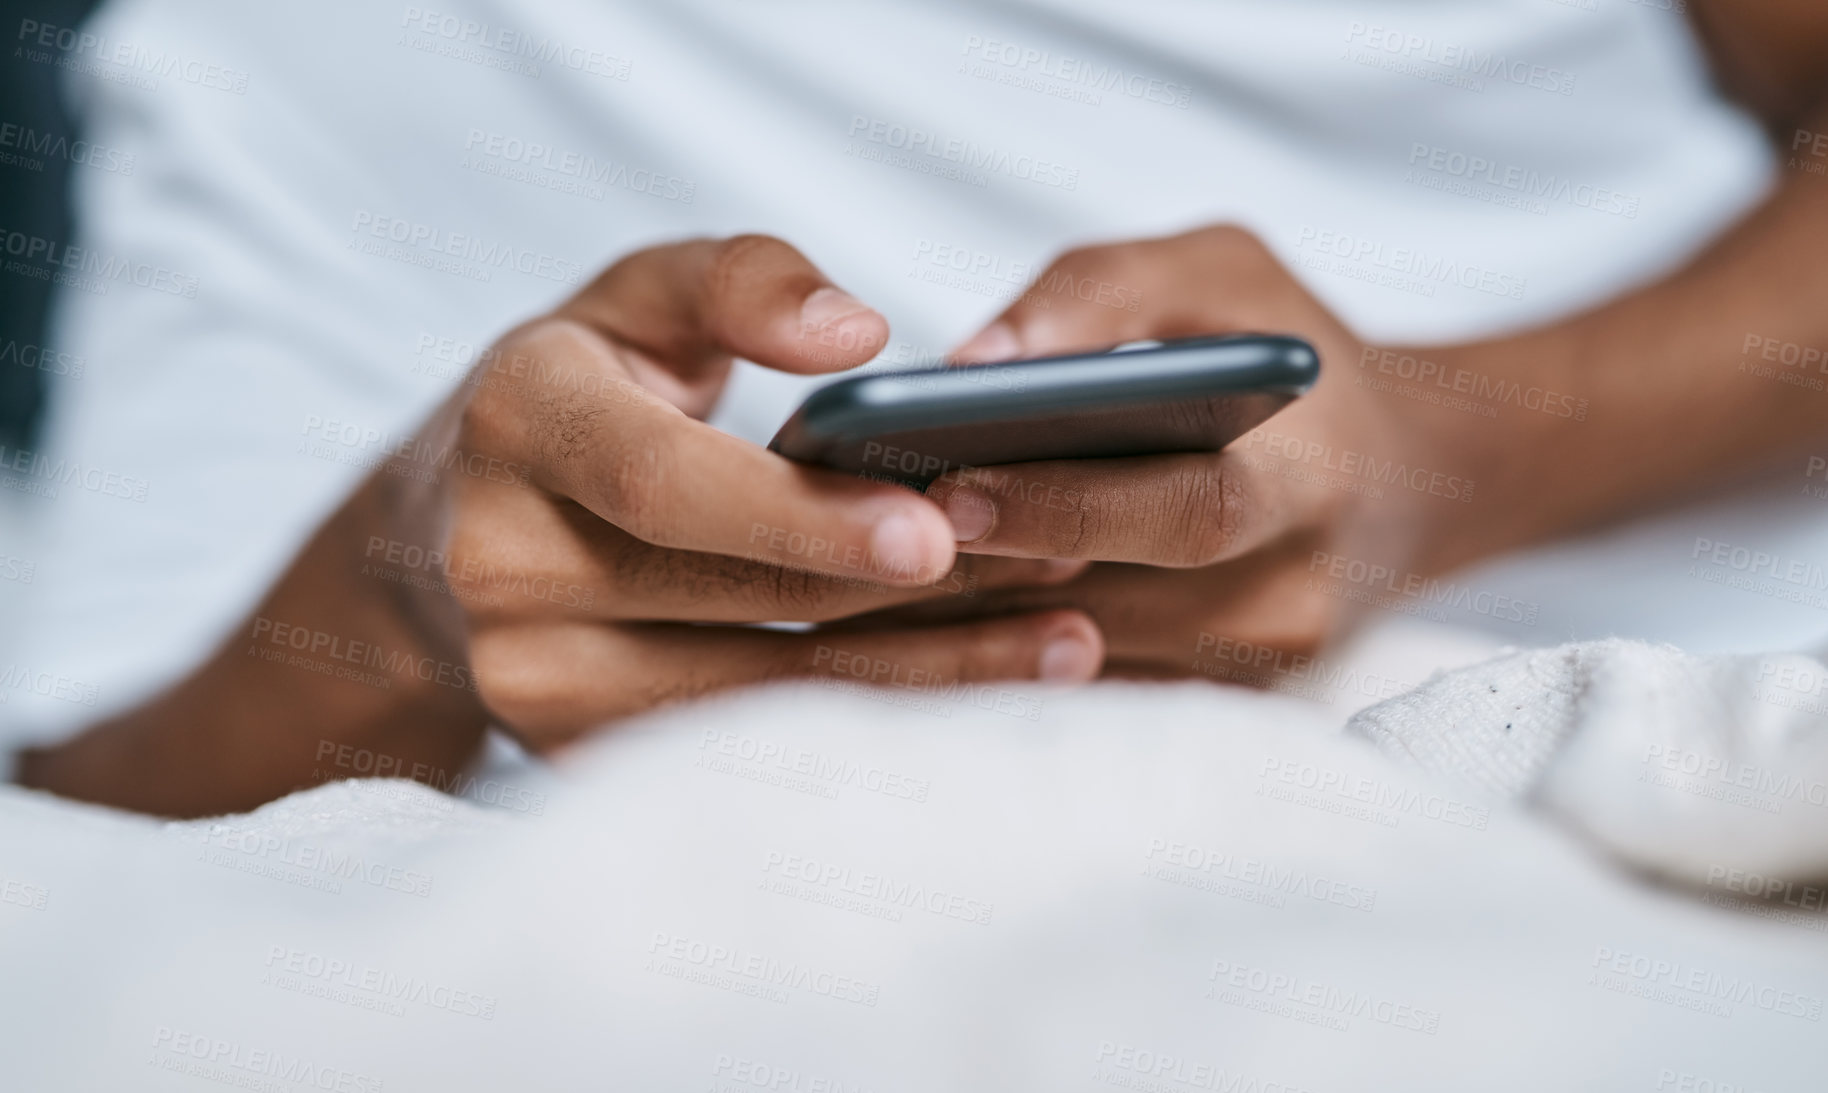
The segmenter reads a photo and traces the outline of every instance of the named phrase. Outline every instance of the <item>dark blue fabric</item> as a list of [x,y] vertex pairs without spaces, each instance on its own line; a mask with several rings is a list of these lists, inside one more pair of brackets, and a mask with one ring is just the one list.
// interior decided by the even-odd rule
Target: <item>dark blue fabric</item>
[[[20,33],[26,19],[67,28],[79,25],[96,5],[96,0],[8,0],[0,5],[0,95],[0,124],[9,123],[51,139],[74,138],[73,127],[59,90],[60,67],[24,57]],[[0,445],[30,447],[49,392],[49,377],[35,365],[38,355],[27,347],[43,347],[54,285],[36,278],[0,272]],[[73,239],[74,227],[69,198],[69,159],[49,155],[33,157],[43,168],[0,163],[0,229],[66,243]]]

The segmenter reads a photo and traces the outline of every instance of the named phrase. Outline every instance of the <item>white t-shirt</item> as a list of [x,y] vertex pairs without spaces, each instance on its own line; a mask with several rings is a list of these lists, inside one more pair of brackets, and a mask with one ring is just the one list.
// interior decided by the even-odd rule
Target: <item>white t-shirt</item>
[[[995,5],[931,0],[611,3],[570,0],[324,0],[308,5],[120,0],[58,50],[93,145],[116,158],[76,169],[82,227],[55,340],[83,369],[58,383],[48,439],[6,501],[27,520],[36,575],[0,663],[13,663],[5,730],[15,740],[61,735],[182,675],[226,636],[317,524],[448,391],[495,334],[556,302],[627,250],[687,235],[763,231],[789,239],[894,325],[885,365],[940,355],[996,312],[1063,247],[1233,221],[1254,229],[1315,293],[1365,336],[1426,344],[1548,322],[1671,269],[1760,198],[1772,170],[1757,126],[1712,94],[1697,48],[1680,16],[1625,0],[1490,0],[1480,3],[1029,0]],[[760,441],[782,420],[809,382],[744,369],[715,420]],[[1125,307],[1129,287],[1112,285],[1104,302]]]

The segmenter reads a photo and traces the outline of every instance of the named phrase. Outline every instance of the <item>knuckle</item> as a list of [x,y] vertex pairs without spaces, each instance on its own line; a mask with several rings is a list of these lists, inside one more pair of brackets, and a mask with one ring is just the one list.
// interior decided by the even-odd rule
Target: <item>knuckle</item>
[[482,628],[471,634],[470,661],[478,696],[486,707],[509,725],[520,727],[540,724],[548,715],[556,693],[545,658],[536,655],[519,628]]
[[1316,617],[1308,618],[1298,613],[1296,617],[1298,623],[1303,624],[1299,632],[1290,634],[1280,644],[1291,656],[1305,658],[1311,660],[1317,657],[1325,647],[1328,634],[1324,619]]
[[446,543],[444,560],[437,574],[440,590],[454,600],[471,620],[495,620],[590,613],[598,598],[590,570],[580,570],[572,544],[554,539],[551,526],[537,519],[530,523],[527,508],[490,504],[486,507],[460,508]]
[[[466,485],[460,489],[455,521],[445,546],[446,562],[441,575],[453,598],[469,613],[475,613],[477,608],[489,606],[489,595],[483,575],[495,555],[495,543],[487,522],[479,517],[475,503],[470,497],[473,487]],[[455,564],[460,559],[466,564]]]
[[1197,230],[1192,235],[1192,239],[1212,251],[1235,259],[1252,260],[1266,258],[1270,253],[1259,237],[1249,230],[1237,224],[1224,223]]
[[832,579],[811,571],[777,565],[762,560],[666,549],[658,555],[657,586],[698,604],[719,600],[748,618],[788,622],[822,622],[841,617],[847,612]]
[[1337,634],[1342,618],[1340,607],[1337,601],[1319,592],[1300,587],[1291,589],[1291,594],[1284,598],[1280,613],[1284,628],[1283,641],[1299,654],[1311,656],[1318,654]]
[[861,669],[866,679],[874,656],[866,649],[838,634],[823,634],[816,631],[802,642],[784,642],[757,650],[745,674],[746,680],[757,683],[839,677],[849,677]]
[[1166,564],[1187,567],[1209,565],[1221,560],[1235,543],[1240,498],[1230,479],[1209,463],[1201,462],[1176,469],[1167,483],[1160,520],[1165,541],[1172,544]]
[[740,284],[751,266],[769,257],[795,253],[790,245],[776,237],[757,233],[747,233],[729,237],[718,242],[713,246],[705,270],[705,287],[707,298],[714,302],[726,298],[732,286]]
[[772,292],[783,278],[809,294],[821,279],[794,247],[773,236],[745,233],[722,240],[713,247],[705,266],[701,288],[702,303],[699,313],[704,343],[699,349],[719,352],[744,344],[757,333],[757,323],[766,317],[757,311],[758,301],[776,302]]
[[537,457],[543,466],[552,467],[570,464],[583,453],[594,449],[611,417],[609,408],[579,392],[544,392],[537,396],[539,404],[538,418],[543,423],[534,445]]
[[493,356],[513,362],[517,367],[516,372],[536,376],[557,370],[560,362],[593,359],[602,353],[602,339],[586,325],[574,319],[557,316],[549,316],[519,328],[500,341]]
[[1086,502],[1090,499],[1083,496],[1080,502],[1060,512],[1058,516],[1045,519],[1045,540],[1053,557],[1073,559],[1084,557],[1087,545],[1096,541],[1102,506]]
[[525,412],[515,399],[495,385],[477,381],[476,374],[472,371],[458,423],[458,433],[461,444],[483,450],[504,450],[523,424]]
[[589,310],[592,303],[613,297],[637,279],[645,277],[656,265],[664,265],[670,258],[697,248],[712,249],[723,241],[707,236],[694,236],[656,244],[628,252],[608,265],[588,284],[568,301],[562,311],[572,313]]
[[995,468],[979,468],[969,477],[970,483],[991,497],[998,513],[992,534],[1000,541],[1041,552],[1046,558],[1077,559],[1099,542],[1105,527],[1105,515],[1112,504],[1122,504],[1121,497],[1091,481],[1074,485],[1071,477],[1063,487],[1058,480],[1027,479]]
[[1001,674],[999,649],[994,637],[994,624],[978,623],[967,627],[958,640],[927,648],[914,663],[925,670],[931,679],[943,684],[958,682],[973,682],[981,679],[994,678]]
[[1067,249],[1059,254],[1051,265],[1054,269],[1081,269],[1096,265],[1102,258],[1102,252],[1108,249],[1108,245],[1082,245]]
[[641,435],[621,437],[621,442],[604,452],[592,474],[616,525],[638,538],[657,545],[674,546],[667,514],[675,509],[678,459],[670,439],[662,431],[642,430]]
[[[551,394],[520,378],[562,373],[558,362],[590,360],[599,350],[588,329],[571,320],[550,317],[521,326],[504,337],[472,369],[467,379],[469,390],[462,417],[464,437],[475,445],[500,449],[510,445],[521,434],[539,402]],[[517,378],[510,380],[486,374],[502,362],[509,362],[503,375]]]
[[777,647],[760,651],[751,666],[749,675],[757,682],[798,679],[839,678],[856,675],[867,680],[875,659],[847,635],[815,632],[802,641],[783,643]]
[[1178,239],[1188,248],[1187,261],[1200,271],[1202,278],[1237,292],[1256,292],[1266,280],[1279,276],[1281,268],[1279,262],[1265,244],[1253,232],[1233,224],[1223,224],[1197,230]]
[[608,266],[604,275],[639,266],[669,252],[696,245],[717,242],[712,237],[700,235],[694,235],[655,243],[650,245],[625,252]]
[[578,628],[531,624],[507,624],[478,628],[471,638],[470,663],[479,699],[501,724],[537,752],[574,740],[602,724],[640,712],[695,691],[690,679],[644,658],[638,638],[611,630],[594,630],[589,641]]
[[1036,653],[1034,646],[1036,632],[1030,620],[988,620],[972,625],[963,641],[946,651],[941,669],[948,678],[969,681],[1022,678],[1031,675]]
[[1097,244],[1072,248],[1062,254],[1053,266],[1053,271],[1075,277],[1111,281],[1123,281],[1128,271],[1134,268],[1140,256],[1136,244]]
[[782,614],[782,621],[824,622],[840,617],[846,613],[832,578],[811,572],[777,566],[766,566],[765,571],[765,608]]
[[952,571],[940,587],[949,592],[970,596],[1006,588],[1017,588],[1036,583],[1051,572],[1049,560],[1043,559],[960,553],[957,557]]

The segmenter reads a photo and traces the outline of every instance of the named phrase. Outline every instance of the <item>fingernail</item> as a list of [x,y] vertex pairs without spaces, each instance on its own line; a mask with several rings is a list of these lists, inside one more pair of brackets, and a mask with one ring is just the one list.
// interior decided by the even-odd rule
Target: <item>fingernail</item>
[[1060,683],[1088,681],[1095,676],[1099,667],[1098,651],[1081,634],[1068,633],[1054,637],[1044,647],[1039,664],[1040,676],[1043,681]]
[[1091,564],[1090,560],[1072,559],[1048,559],[1043,564],[1039,579],[1045,583],[1065,583],[1083,573]]
[[998,321],[985,328],[953,353],[954,360],[964,364],[987,363],[1011,360],[1020,356],[1022,349],[1020,341],[1011,327],[1006,323]]
[[934,542],[923,522],[906,513],[894,512],[878,521],[872,531],[870,543],[878,564],[887,570],[885,576],[897,579],[929,579],[944,561],[950,544]]
[[817,331],[855,315],[872,311],[868,306],[838,288],[828,286],[819,289],[808,296],[803,303],[801,314],[802,330]]
[[943,509],[953,527],[956,540],[960,543],[978,542],[990,533],[996,518],[996,507],[989,497],[975,488],[962,484],[954,484],[945,498]]

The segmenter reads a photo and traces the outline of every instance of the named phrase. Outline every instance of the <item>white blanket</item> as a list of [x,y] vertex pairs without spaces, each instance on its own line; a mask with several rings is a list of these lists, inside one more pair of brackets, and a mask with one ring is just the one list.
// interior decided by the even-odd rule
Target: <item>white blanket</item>
[[1342,716],[1310,702],[1203,685],[1111,686],[1048,695],[1038,721],[963,706],[936,712],[812,687],[770,689],[679,709],[612,733],[554,772],[509,771],[491,810],[399,782],[342,782],[224,821],[163,825],[10,790],[0,795],[0,1039],[8,1089],[861,1090],[1771,1090],[1817,1088],[1828,1061],[1828,924],[1816,909],[1652,886],[1516,804],[1403,766],[1337,731]]
[[1391,756],[1446,776],[1476,791],[1530,803],[1626,865],[1717,894],[1723,890],[1763,897],[1784,890],[1807,909],[1822,910],[1828,886],[1828,668],[1819,657],[1794,654],[1696,657],[1666,645],[1612,640],[1521,651],[1432,679],[1427,685],[1354,716],[1348,728]]

